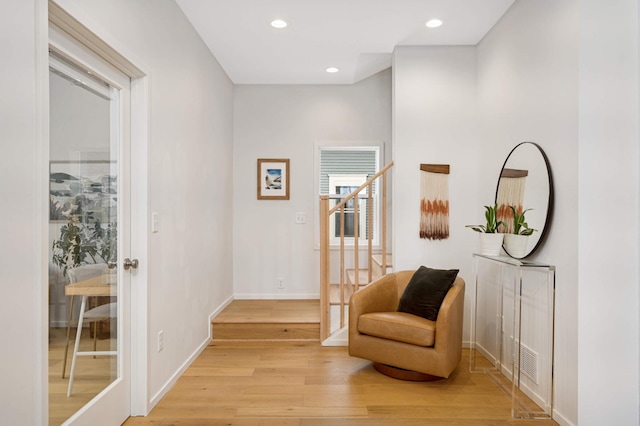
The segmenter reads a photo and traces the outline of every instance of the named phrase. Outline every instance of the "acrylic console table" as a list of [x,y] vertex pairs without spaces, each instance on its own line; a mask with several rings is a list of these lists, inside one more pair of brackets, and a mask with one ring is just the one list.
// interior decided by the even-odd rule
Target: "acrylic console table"
[[512,416],[516,418],[551,418],[553,413],[553,355],[555,292],[555,266],[500,256],[489,256],[473,254],[473,269],[476,281],[473,286],[470,337],[470,372],[475,373],[486,373],[512,397]]

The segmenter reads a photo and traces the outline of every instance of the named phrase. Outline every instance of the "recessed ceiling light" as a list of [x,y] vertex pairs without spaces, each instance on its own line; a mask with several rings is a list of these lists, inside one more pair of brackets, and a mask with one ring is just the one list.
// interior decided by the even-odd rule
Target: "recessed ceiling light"
[[288,25],[286,21],[280,19],[276,19],[271,22],[271,26],[278,29],[284,28]]
[[430,19],[426,24],[427,27],[431,28],[435,28],[440,27],[443,23],[441,20],[437,19]]
[[330,67],[326,69],[326,72],[331,73],[336,73],[340,70],[338,68],[334,67]]

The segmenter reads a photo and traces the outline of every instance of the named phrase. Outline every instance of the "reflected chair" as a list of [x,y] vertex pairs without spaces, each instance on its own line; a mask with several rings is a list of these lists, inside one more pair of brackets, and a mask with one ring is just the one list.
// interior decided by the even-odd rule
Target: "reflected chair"
[[[97,355],[113,355],[113,351],[108,351],[104,352],[97,351],[97,340],[98,330],[96,325],[100,321],[116,318],[117,302],[112,302],[100,305],[86,311],[87,296],[83,296],[78,321],[73,355],[67,396],[71,395],[77,356],[90,354]],[[71,284],[77,283],[91,278],[109,273],[108,266],[104,264],[94,264],[84,265],[71,269],[67,273]],[[85,322],[93,326],[94,339],[93,352],[89,353],[80,352],[78,351],[82,328]],[[72,323],[73,323],[73,314],[74,296],[71,296],[67,334],[67,338],[64,356],[62,377],[64,378],[66,368]]]
[[446,294],[438,312],[436,322],[411,314],[397,311],[399,301],[415,271],[401,271],[385,275],[352,295],[349,306],[349,355],[374,361],[374,367],[381,373],[404,380],[431,380],[449,377],[461,361],[464,300],[464,280],[458,276]]

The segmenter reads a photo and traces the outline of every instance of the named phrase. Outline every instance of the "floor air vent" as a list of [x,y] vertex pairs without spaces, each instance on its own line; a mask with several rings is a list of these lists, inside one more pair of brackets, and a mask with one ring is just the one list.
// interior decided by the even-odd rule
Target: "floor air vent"
[[[538,384],[538,374],[537,353],[532,350],[525,345],[521,345],[520,348],[521,355],[520,366],[520,370],[523,375],[530,379],[533,383]],[[517,346],[515,343],[512,347],[512,359],[516,359],[516,352]]]

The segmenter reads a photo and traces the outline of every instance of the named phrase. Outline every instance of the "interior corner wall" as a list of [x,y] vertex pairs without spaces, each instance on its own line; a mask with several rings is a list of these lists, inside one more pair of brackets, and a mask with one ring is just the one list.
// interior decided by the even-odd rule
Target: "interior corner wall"
[[[0,156],[0,180],[5,184],[0,187],[0,195],[20,210],[3,209],[0,215],[0,233],[2,240],[0,247],[0,283],[4,291],[0,301],[0,322],[5,325],[0,329],[0,339],[3,343],[2,360],[0,364],[0,408],[2,423],[32,425],[45,423],[43,386],[46,382],[46,332],[41,327],[46,321],[44,308],[47,302],[43,286],[42,248],[47,243],[42,222],[47,219],[40,211],[41,190],[45,183],[38,181],[44,176],[40,157],[44,155],[39,138],[38,93],[41,64],[36,63],[38,36],[42,29],[38,11],[41,1],[14,1],[4,7],[0,18],[0,39],[11,42],[0,43],[0,54],[3,64],[0,68],[0,144],[2,152]],[[42,55],[47,45],[42,45]]]
[[[232,296],[232,200],[232,177],[233,109],[233,84],[174,1],[170,0],[144,1],[114,0],[98,2],[87,2],[79,0],[60,0],[58,4],[145,72],[149,82],[149,125],[148,182],[149,212],[159,212],[159,232],[149,234],[148,248],[147,339],[148,394],[150,403],[156,402],[186,364],[209,340],[210,332],[209,317]],[[158,353],[156,340],[159,330],[164,330],[164,350]]]
[[579,13],[577,0],[521,0],[516,2],[478,45],[478,113],[480,126],[479,141],[483,148],[478,151],[478,193],[482,200],[493,201],[498,173],[504,160],[514,146],[523,141],[536,142],[543,148],[549,158],[555,192],[552,221],[546,241],[530,259],[549,263],[556,266],[556,298],[554,380],[554,417],[561,425],[576,425],[578,418],[578,335],[578,294],[579,288],[578,245],[578,84],[579,70],[578,57]]
[[579,288],[577,293],[579,310],[578,347],[578,424],[583,425],[640,425],[640,363],[638,223],[639,164],[638,126],[639,122],[638,91],[639,69],[639,8],[637,0],[621,0],[610,2],[580,0],[580,84],[579,201],[577,218],[579,225]]
[[[369,141],[385,142],[385,162],[390,160],[391,118],[391,71],[388,69],[352,85],[236,85],[234,96],[234,170],[233,233],[234,295],[240,299],[265,298],[286,299],[319,297],[319,253],[314,244],[319,231],[316,222],[319,189],[315,185],[314,151],[319,143],[343,143]],[[257,200],[257,158],[290,158],[290,200]],[[306,214],[306,224],[295,224],[294,218],[297,212]],[[277,289],[278,277],[283,277],[284,289]]]
[[[465,228],[466,224],[475,224],[483,214],[479,207],[485,199],[477,196],[477,166],[476,156],[481,147],[477,134],[476,99],[476,49],[471,46],[452,46],[448,47],[397,47],[394,52],[393,65],[394,102],[393,179],[393,211],[394,221],[392,246],[394,270],[415,269],[422,265],[435,268],[460,270],[459,274],[470,287],[472,281],[472,255],[477,244],[477,233]],[[448,239],[437,241],[420,238],[420,163],[433,164],[449,164],[450,234]],[[468,324],[465,320],[464,341],[469,342]],[[465,318],[469,317],[469,301],[465,305]],[[468,301],[470,292],[465,294]]]

